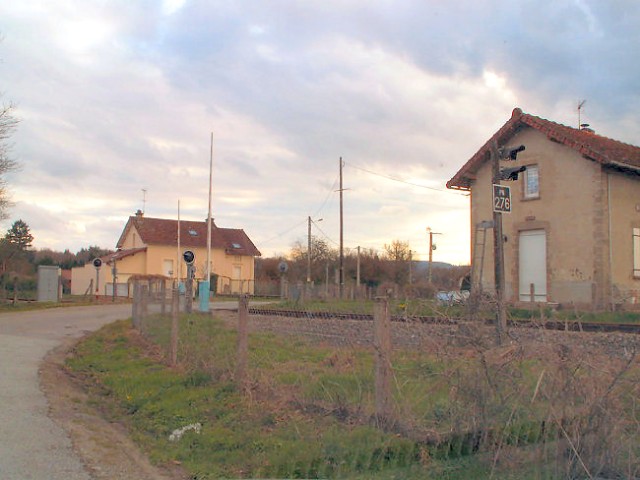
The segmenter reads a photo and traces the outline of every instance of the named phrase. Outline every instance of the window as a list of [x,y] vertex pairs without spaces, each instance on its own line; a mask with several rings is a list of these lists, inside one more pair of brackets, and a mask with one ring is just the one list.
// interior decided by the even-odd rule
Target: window
[[529,165],[525,171],[523,177],[524,187],[523,185],[524,198],[527,199],[539,198],[539,171],[537,165]]
[[640,228],[633,228],[633,278],[640,278]]

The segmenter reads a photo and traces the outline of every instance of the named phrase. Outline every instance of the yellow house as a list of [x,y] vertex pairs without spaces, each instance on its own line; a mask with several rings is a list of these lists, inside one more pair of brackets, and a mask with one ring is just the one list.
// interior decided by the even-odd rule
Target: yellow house
[[[186,266],[182,257],[184,251],[191,250],[195,255],[194,265],[197,279],[203,279],[206,275],[207,243],[207,221],[181,221],[146,217],[139,211],[129,218],[117,243],[117,252],[101,259],[103,264],[98,271],[92,264],[73,270],[72,285],[72,294],[84,294],[91,283],[94,288],[97,281],[100,295],[111,295],[113,291],[113,269],[114,263],[119,293],[133,275],[160,276],[176,280],[184,280],[186,276]],[[243,230],[218,227],[212,222],[210,267],[217,293],[253,293],[255,280],[254,259],[261,254]]]
[[512,302],[549,302],[608,308],[621,304],[631,305],[640,302],[640,148],[595,134],[593,130],[573,128],[527,114],[516,108],[511,117],[461,168],[448,183],[446,187],[470,192],[471,254],[474,272],[481,271],[478,287],[490,292],[494,290],[494,250],[492,221],[494,200],[491,148],[526,146],[513,161],[501,161],[501,168],[527,169],[520,172],[516,181],[501,181],[511,189],[511,213],[502,213],[505,278],[505,300]]

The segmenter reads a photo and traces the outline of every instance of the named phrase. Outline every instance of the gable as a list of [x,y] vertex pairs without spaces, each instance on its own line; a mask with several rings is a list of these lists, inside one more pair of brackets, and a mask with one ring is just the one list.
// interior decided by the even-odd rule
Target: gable
[[[142,215],[130,216],[116,247],[120,248],[133,248],[134,239],[137,246],[156,245],[177,247],[179,233],[181,246],[188,248],[207,248],[207,234],[208,226],[206,221],[181,221],[146,217]],[[212,221],[211,248],[224,250],[227,254],[234,255],[261,256],[260,252],[242,229],[233,229],[217,227]]]
[[576,152],[584,158],[616,169],[640,172],[640,148],[629,144],[598,135],[590,131],[573,128],[531,115],[523,113],[521,109],[515,108],[510,119],[480,148],[446,184],[447,188],[454,189],[469,190],[479,168],[490,159],[490,146],[495,141],[499,148],[507,144],[518,132],[528,128],[533,129],[545,135],[548,140],[562,145]]

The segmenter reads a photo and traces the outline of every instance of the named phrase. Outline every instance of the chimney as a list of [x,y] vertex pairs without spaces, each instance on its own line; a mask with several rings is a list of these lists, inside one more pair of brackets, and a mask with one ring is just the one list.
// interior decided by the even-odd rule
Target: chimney
[[134,215],[138,218],[142,218],[144,215],[144,214],[139,208]]
[[596,131],[588,127],[591,125],[584,123],[580,125],[580,130],[583,131],[587,133],[591,133],[592,135]]

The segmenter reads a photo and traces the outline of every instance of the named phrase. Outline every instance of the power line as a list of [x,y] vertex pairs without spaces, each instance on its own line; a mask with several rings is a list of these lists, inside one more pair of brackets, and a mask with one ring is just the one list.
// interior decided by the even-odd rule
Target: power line
[[393,176],[388,175],[376,172],[345,162],[345,164],[355,169],[363,171],[367,173],[401,183],[409,185],[420,188],[422,188],[439,192],[452,193],[467,196],[467,194],[461,192],[445,189],[427,186],[406,181]]

